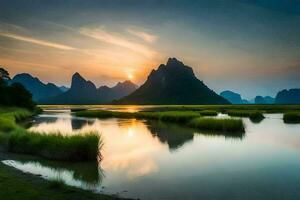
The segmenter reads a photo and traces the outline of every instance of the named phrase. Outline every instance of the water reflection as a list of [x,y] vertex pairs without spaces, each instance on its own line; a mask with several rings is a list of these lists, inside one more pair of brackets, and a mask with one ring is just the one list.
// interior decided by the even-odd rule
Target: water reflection
[[163,123],[158,121],[149,121],[145,123],[147,124],[147,126],[152,134],[156,137],[163,143],[167,143],[170,150],[175,150],[179,148],[185,143],[193,140],[195,131],[194,129],[187,128],[174,124],[167,123]]
[[68,185],[82,188],[88,190],[94,190],[101,191],[101,185],[104,175],[104,173],[101,168],[99,168],[96,162],[78,163],[67,163],[51,161],[39,160],[34,160],[19,158],[19,160],[5,160],[1,162],[5,164],[23,171],[29,173],[36,175],[40,175],[44,178],[51,180],[61,180]]
[[[46,178],[60,176],[67,184],[106,193],[120,193],[123,197],[149,199],[240,199],[280,199],[283,195],[289,199],[299,199],[300,171],[299,173],[300,163],[299,157],[300,151],[300,125],[293,125],[283,124],[282,115],[267,114],[262,122],[255,124],[247,118],[243,118],[246,128],[246,133],[241,135],[223,136],[218,133],[205,133],[173,124],[167,124],[156,121],[147,121],[131,119],[108,119],[102,120],[73,117],[70,112],[65,112],[44,113],[37,118],[30,129],[45,132],[61,131],[71,135],[79,132],[94,131],[101,133],[104,143],[102,151],[103,159],[99,165],[101,169],[96,165],[81,166],[69,163],[64,164],[25,159],[14,159],[4,163],[24,171],[42,175]],[[216,117],[222,118],[229,116],[221,114]],[[283,182],[281,177],[287,177]]]

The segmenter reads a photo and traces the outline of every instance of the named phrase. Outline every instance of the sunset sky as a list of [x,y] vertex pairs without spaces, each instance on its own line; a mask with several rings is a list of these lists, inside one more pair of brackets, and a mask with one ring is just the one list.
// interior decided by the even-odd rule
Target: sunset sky
[[53,82],[59,85],[69,85],[72,74],[78,72],[99,86],[105,84],[110,86],[129,78],[137,84],[142,84],[150,71],[161,63],[165,63],[168,57],[175,57],[192,67],[197,77],[202,80],[211,88],[217,92],[229,89],[240,93],[247,98],[252,98],[257,95],[269,95],[273,96],[280,90],[287,88],[300,88],[300,0],[212,0],[208,1],[158,0],[53,0],[0,0],[0,65],[8,70],[12,76],[18,73],[26,72],[38,77],[45,82]]

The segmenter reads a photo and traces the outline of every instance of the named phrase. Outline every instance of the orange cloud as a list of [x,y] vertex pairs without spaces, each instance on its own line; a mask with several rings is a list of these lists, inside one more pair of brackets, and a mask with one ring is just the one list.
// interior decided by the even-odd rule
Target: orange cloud
[[35,44],[50,47],[65,50],[74,50],[75,48],[68,46],[56,43],[50,42],[43,40],[41,40],[29,37],[15,34],[10,33],[6,33],[0,32],[0,36],[2,36],[18,40]]
[[132,29],[127,29],[127,31],[131,34],[140,38],[149,43],[152,43],[154,42],[159,38],[155,35],[153,35],[145,32]]

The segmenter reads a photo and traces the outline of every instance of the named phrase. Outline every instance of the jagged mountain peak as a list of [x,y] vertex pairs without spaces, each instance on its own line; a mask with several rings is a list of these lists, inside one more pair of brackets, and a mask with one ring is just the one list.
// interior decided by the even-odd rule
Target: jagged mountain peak
[[169,58],[166,65],[164,64],[159,65],[158,70],[152,70],[145,83],[135,91],[131,94],[127,96],[116,102],[116,103],[127,104],[228,104],[229,102],[222,97],[218,95],[213,91],[208,88],[204,83],[196,78],[191,67],[185,65],[180,61],[175,58]]

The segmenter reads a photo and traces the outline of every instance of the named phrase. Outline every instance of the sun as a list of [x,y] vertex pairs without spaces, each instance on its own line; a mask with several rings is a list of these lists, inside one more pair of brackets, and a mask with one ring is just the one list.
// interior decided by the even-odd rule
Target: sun
[[128,79],[131,80],[135,77],[131,74],[128,74]]

